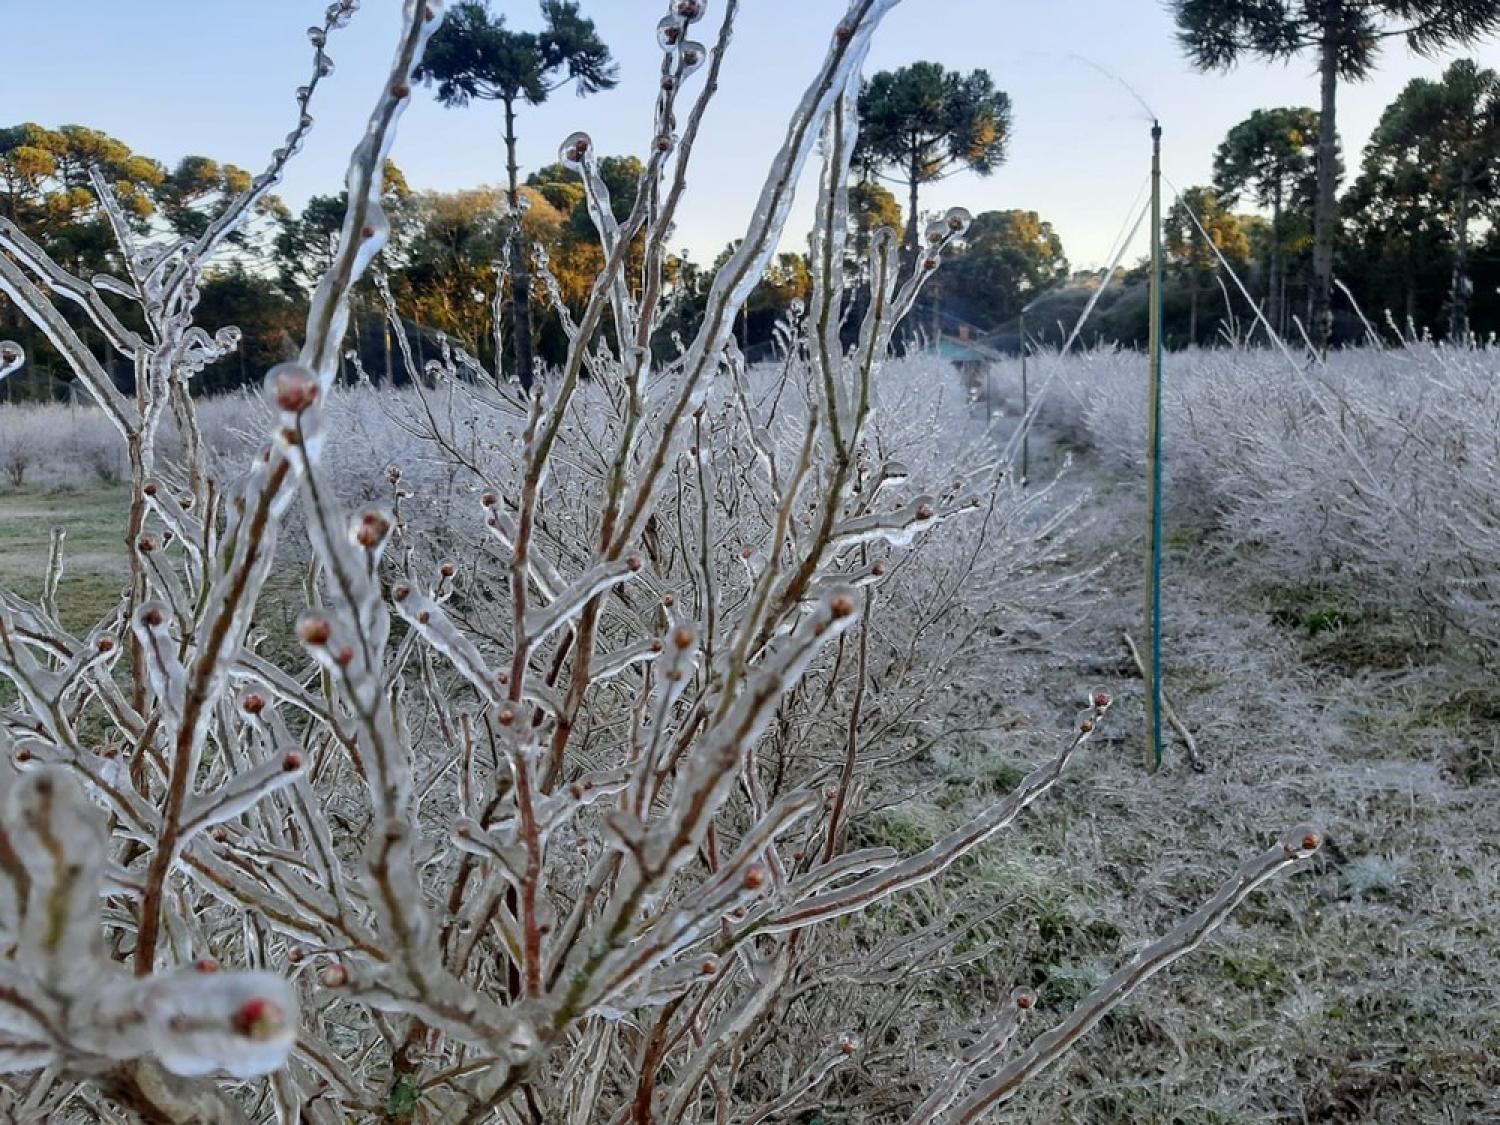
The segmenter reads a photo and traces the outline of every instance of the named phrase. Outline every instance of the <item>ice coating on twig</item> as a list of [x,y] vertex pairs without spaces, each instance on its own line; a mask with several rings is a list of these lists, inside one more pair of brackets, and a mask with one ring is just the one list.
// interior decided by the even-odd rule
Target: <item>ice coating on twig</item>
[[959,1102],[945,1120],[960,1124],[978,1121],[997,1105],[1004,1104],[1027,1078],[1055,1061],[1128,995],[1155,974],[1200,946],[1252,892],[1290,867],[1311,857],[1323,843],[1321,830],[1306,824],[1289,830],[1276,845],[1242,865],[1238,872],[1210,899],[1160,939],[1143,950],[1081,1002],[1061,1024],[1035,1039],[1023,1053]]
[[104,818],[63,771],[51,766],[8,781],[0,814],[0,835],[7,862],[0,864],[0,943],[13,944],[16,955],[0,972],[0,1071],[27,1070],[46,1065],[90,1066],[151,1056],[176,1075],[199,1075],[221,1072],[249,1078],[282,1067],[294,1041],[298,1007],[296,995],[284,979],[267,973],[181,972],[134,978],[107,957],[100,924],[100,894],[105,874]]

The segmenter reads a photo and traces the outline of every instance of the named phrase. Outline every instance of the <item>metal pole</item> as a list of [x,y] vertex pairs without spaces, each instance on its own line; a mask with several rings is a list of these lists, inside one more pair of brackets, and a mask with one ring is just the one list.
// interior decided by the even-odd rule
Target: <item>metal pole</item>
[[1022,408],[1022,425],[1023,423],[1021,482],[1024,488],[1029,482],[1029,438],[1030,426],[1029,403],[1029,391],[1025,326],[1025,308],[1019,313],[1019,339],[1021,366]]
[[1152,135],[1151,260],[1148,345],[1150,368],[1148,400],[1148,489],[1147,600],[1146,611],[1149,642],[1146,673],[1147,768],[1153,772],[1161,766],[1163,752],[1162,735],[1163,710],[1161,619],[1162,501],[1161,431],[1162,311],[1161,177],[1160,158],[1162,129],[1159,122],[1153,122]]

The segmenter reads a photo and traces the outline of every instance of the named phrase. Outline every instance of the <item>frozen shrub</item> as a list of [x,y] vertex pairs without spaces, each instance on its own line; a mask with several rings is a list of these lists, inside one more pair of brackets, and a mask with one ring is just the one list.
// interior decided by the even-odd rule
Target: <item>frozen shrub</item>
[[30,466],[32,454],[21,439],[12,438],[5,446],[2,454],[5,473],[12,487],[19,488],[25,483],[26,474]]
[[[1429,642],[1451,631],[1473,643],[1490,659],[1500,646],[1500,523],[1500,450],[1495,441],[1500,412],[1492,349],[1438,347],[1415,340],[1399,350],[1348,349],[1306,368],[1273,351],[1190,351],[1170,358],[1164,389],[1168,498],[1188,511],[1213,517],[1230,544],[1254,551],[1258,569],[1273,581],[1296,585],[1325,584],[1349,590],[1366,612],[1396,618]],[[1146,390],[1138,358],[1099,353],[1068,363],[1064,375],[1100,449],[1120,467],[1140,468]]]
[[[838,1102],[881,1119],[975,1122],[1067,1051],[1132,989],[1200,943],[1248,894],[1319,848],[1318,831],[1300,827],[1239,869],[1212,899],[1094,988],[1053,1028],[1023,1036],[1031,993],[961,1017],[893,1008],[891,985],[964,966],[956,941],[978,922],[962,904],[917,921],[901,904],[1014,821],[1051,787],[1108,712],[1109,697],[1091,692],[1049,759],[962,825],[899,852],[852,843],[875,809],[882,780],[956,731],[1006,612],[1068,594],[1067,532],[1076,512],[1013,489],[1004,457],[913,372],[885,364],[892,333],[969,218],[957,210],[928,226],[915,277],[897,278],[894,234],[875,237],[858,343],[843,347],[845,207],[861,61],[892,0],[853,0],[789,125],[744,236],[712,285],[702,331],[665,349],[652,346],[663,307],[665,247],[738,7],[726,2],[712,49],[692,37],[706,5],[674,0],[659,26],[664,76],[650,151],[628,218],[617,223],[587,135],[569,136],[560,156],[580,173],[607,259],[581,314],[566,313],[568,360],[525,393],[451,349],[395,398],[334,390],[349,291],[386,237],[378,179],[440,1],[407,2],[394,64],[351,162],[341,244],[313,299],[301,354],[266,374],[264,433],[248,454],[211,450],[190,392],[194,373],[237,342],[191,323],[201,267],[300,144],[330,38],[356,4],[338,0],[313,30],[314,78],[298,95],[299,123],[267,172],[192,244],[150,245],[116,222],[128,278],[74,279],[0,219],[0,285],[68,359],[122,439],[130,465],[129,596],[84,636],[59,627],[54,567],[37,604],[0,597],[0,668],[22,700],[3,715],[20,773],[4,820],[0,1061],[18,1073],[0,1096],[63,1118],[80,1105],[170,1120],[700,1121],[713,1114],[757,1123]],[[730,334],[738,310],[775,251],[796,184],[820,147],[811,304],[782,326],[780,362],[747,369]],[[268,637],[264,592],[297,533],[313,557],[293,650]],[[118,394],[38,285],[75,304],[145,374],[140,405]],[[98,298],[100,286],[140,303],[150,335],[130,332]],[[413,441],[397,464],[370,457],[359,444],[394,425]],[[220,434],[257,426],[238,406],[212,424]],[[430,524],[419,503],[433,489],[453,506]],[[170,417],[182,447],[170,458],[157,445]],[[872,906],[901,925],[863,927]]]

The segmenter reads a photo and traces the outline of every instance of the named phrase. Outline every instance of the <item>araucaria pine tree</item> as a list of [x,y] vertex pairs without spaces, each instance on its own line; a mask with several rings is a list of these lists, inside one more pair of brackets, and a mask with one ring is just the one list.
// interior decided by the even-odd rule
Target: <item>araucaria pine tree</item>
[[1172,0],[1180,41],[1191,60],[1202,69],[1229,69],[1248,54],[1278,61],[1309,53],[1316,59],[1320,83],[1313,260],[1313,284],[1310,328],[1314,342],[1326,349],[1331,334],[1334,249],[1338,223],[1337,92],[1340,81],[1361,81],[1375,69],[1381,48],[1392,39],[1428,56],[1448,46],[1470,43],[1500,28],[1500,0]]

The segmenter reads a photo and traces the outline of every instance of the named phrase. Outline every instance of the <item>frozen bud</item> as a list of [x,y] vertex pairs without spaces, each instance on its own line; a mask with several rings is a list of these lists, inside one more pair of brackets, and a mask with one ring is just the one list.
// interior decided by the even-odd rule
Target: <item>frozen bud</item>
[[495,679],[497,683],[503,686],[508,684],[509,680],[509,674],[503,671],[500,671],[495,674]]
[[137,542],[138,549],[143,553],[150,553],[156,550],[158,545],[156,540],[153,536],[147,535],[142,535]]
[[675,595],[668,593],[662,597],[662,604],[664,607],[671,608],[675,603]]
[[668,50],[674,47],[681,40],[682,28],[678,21],[669,16],[660,21],[657,29],[659,46],[664,50]]
[[933,518],[935,514],[935,509],[931,504],[923,503],[918,506],[916,513],[919,520],[929,520]]
[[761,889],[766,883],[767,875],[765,869],[758,865],[753,865],[745,871],[743,879],[744,888],[752,891]]
[[859,1047],[859,1043],[857,1039],[850,1035],[846,1034],[841,1036],[838,1041],[838,1047],[841,1053],[847,1056],[855,1053]]
[[456,565],[450,562],[444,562],[439,568],[441,577],[446,578],[452,578],[456,573]]
[[362,238],[367,239],[373,238],[376,233],[376,228],[372,225],[367,224],[361,227],[360,233]]
[[1094,694],[1092,699],[1093,705],[1096,709],[1102,711],[1108,708],[1111,703],[1111,698],[1107,693],[1099,692]]
[[373,550],[381,544],[389,533],[391,525],[389,518],[379,511],[370,510],[362,515],[354,531],[354,538],[359,545],[367,550]]
[[101,636],[96,640],[95,645],[96,651],[103,653],[107,653],[113,650],[115,646],[115,642],[113,638],[108,636]]
[[431,616],[430,612],[426,610],[421,610],[416,615],[416,619],[419,624],[424,625],[428,624],[430,622]]
[[1291,830],[1282,838],[1282,847],[1286,854],[1298,858],[1306,858],[1316,853],[1323,843],[1323,833],[1314,826],[1302,825]]
[[651,651],[658,653],[664,650],[664,643],[658,638],[653,638],[649,646]]
[[830,599],[829,610],[832,617],[838,619],[847,617],[854,613],[855,609],[854,601],[849,595],[841,593],[835,595]]
[[215,973],[210,981],[195,972],[131,983],[147,992],[142,1007],[146,1015],[145,1044],[169,1072],[193,1078],[223,1070],[236,1077],[255,1077],[282,1068],[295,1041],[297,1021],[296,994],[287,982],[266,972]]
[[212,958],[204,957],[196,960],[193,964],[194,970],[200,973],[214,973],[218,972],[220,967],[217,961]]
[[940,245],[948,236],[949,232],[945,223],[939,222],[932,222],[927,225],[924,232],[925,239],[929,245]]
[[498,502],[498,496],[493,491],[487,491],[481,497],[481,505],[486,508],[494,508]]
[[670,76],[666,76],[661,81],[661,89],[669,93],[676,88],[676,80]]
[[158,603],[149,603],[142,607],[139,613],[139,621],[149,629],[156,629],[162,627],[166,621],[164,609]]
[[292,946],[287,953],[288,961],[293,964],[300,964],[305,958],[305,951],[299,946]]
[[956,207],[949,210],[945,215],[944,222],[949,232],[955,235],[961,235],[967,231],[973,221],[973,217],[967,209],[960,207]]
[[148,482],[143,486],[142,493],[148,497],[153,497],[157,494],[158,486],[153,482]]
[[316,48],[321,49],[326,45],[327,38],[325,29],[320,26],[310,26],[307,30],[307,37],[310,43]]
[[301,413],[313,405],[319,395],[319,387],[316,377],[310,370],[296,363],[283,363],[272,368],[266,377],[275,401],[281,410],[293,414]]
[[256,715],[260,714],[264,709],[266,702],[263,696],[255,692],[248,692],[241,701],[241,707],[247,714]]
[[315,614],[304,616],[297,624],[297,635],[304,645],[315,646],[326,645],[331,637],[332,627],[331,623],[325,616]]
[[17,763],[25,763],[30,761],[33,757],[33,753],[27,746],[21,746],[14,751],[13,758]]
[[1012,995],[1013,1001],[1018,1009],[1025,1011],[1029,1010],[1034,1007],[1036,998],[1034,993],[1029,990],[1024,989],[1017,989]]
[[700,49],[689,46],[683,53],[682,57],[685,68],[695,68],[702,62],[702,54]]
[[303,760],[301,753],[297,751],[288,751],[283,758],[283,770],[289,773],[296,772],[302,768]]
[[691,646],[694,642],[695,636],[692,630],[686,627],[680,627],[673,632],[673,641],[676,647],[680,649],[685,649]]
[[515,715],[511,709],[507,708],[501,711],[498,716],[498,720],[502,726],[510,726],[514,723]]
[[639,555],[633,554],[626,558],[625,563],[628,570],[632,572],[636,572],[640,571],[643,565],[643,560]]
[[840,24],[835,31],[835,37],[838,42],[842,44],[846,44],[852,40],[854,33],[854,29],[848,25]]
[[686,21],[695,21],[701,18],[704,12],[704,5],[702,0],[678,0],[674,9],[677,16]]
[[825,787],[823,791],[825,799],[832,801],[839,795],[839,787],[835,785],[830,785]]
[[704,976],[711,977],[716,975],[719,971],[719,963],[717,958],[709,957],[704,959],[701,965],[701,971]]
[[347,986],[350,979],[349,971],[342,963],[334,962],[324,967],[319,974],[319,980],[324,987],[335,989]]
[[183,495],[178,499],[179,507],[184,511],[192,509],[194,498],[190,495]]
[[590,150],[592,143],[588,134],[581,132],[575,132],[567,137],[560,148],[559,159],[565,165],[576,169],[584,160]]
[[404,82],[398,82],[391,87],[391,94],[398,99],[409,97],[411,91],[410,86]]
[[655,148],[660,152],[669,152],[673,146],[672,138],[668,135],[663,134],[656,137],[654,141]]
[[387,469],[386,476],[389,483],[393,485],[398,484],[402,477],[402,470],[397,466],[392,465]]
[[1094,730],[1094,722],[1089,719],[1083,719],[1079,724],[1079,728],[1080,732],[1085,734],[1090,733]]
[[392,588],[392,599],[397,602],[403,602],[411,595],[411,588],[408,584],[401,583]]
[[753,549],[748,545],[742,548],[741,555],[742,559],[747,560],[751,559],[753,556]]
[[871,573],[876,577],[881,577],[886,574],[887,568],[884,561],[877,560],[871,567]]
[[162,533],[162,543],[170,543],[175,537],[174,533],[170,528],[164,530]]

